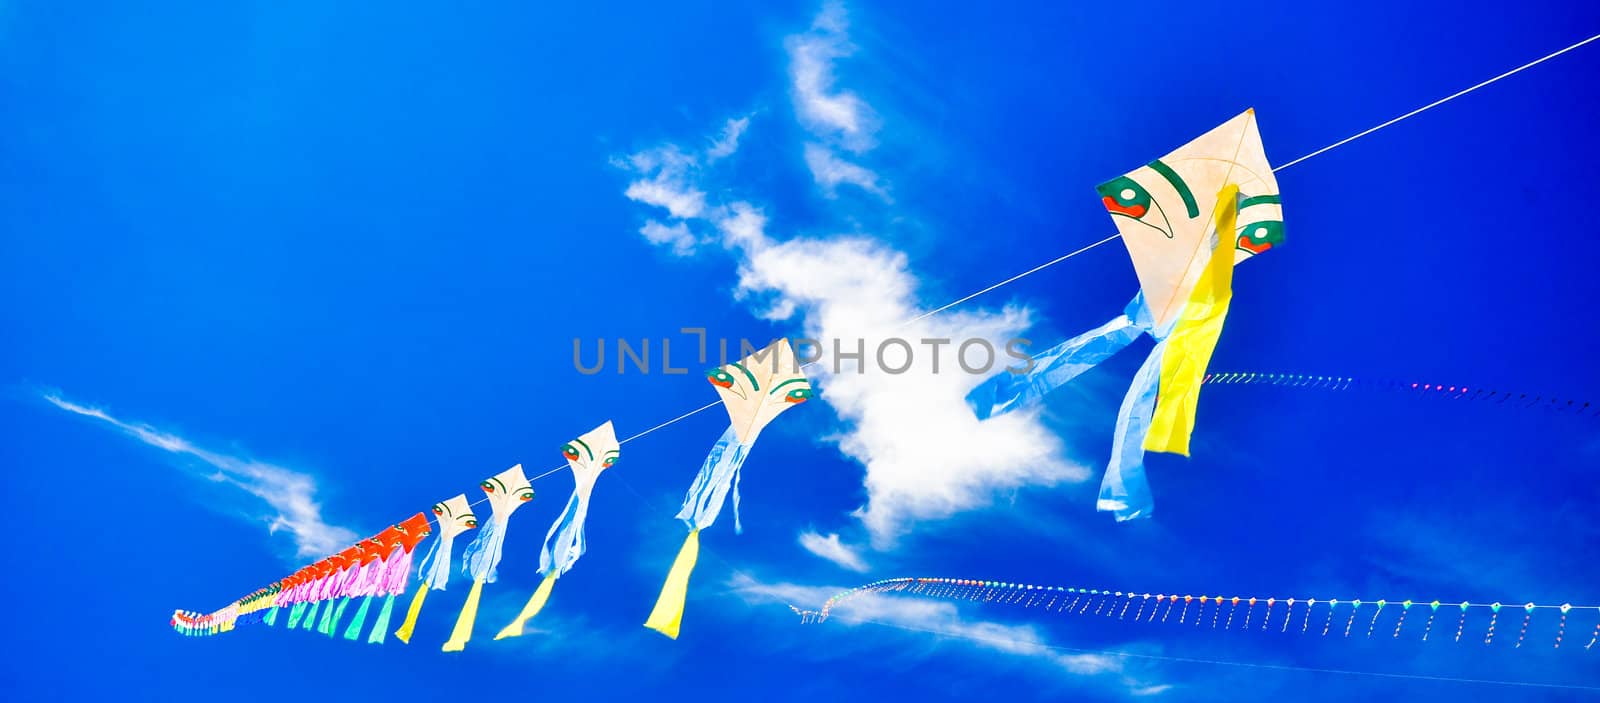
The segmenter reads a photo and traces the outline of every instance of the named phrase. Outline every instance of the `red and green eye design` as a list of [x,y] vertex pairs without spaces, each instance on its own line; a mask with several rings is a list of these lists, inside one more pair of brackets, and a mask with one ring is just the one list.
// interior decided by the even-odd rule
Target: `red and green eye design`
[[480,487],[485,493],[490,494],[495,493],[495,486],[491,481],[485,480],[480,483]]
[[784,402],[797,404],[804,402],[812,397],[812,391],[807,380],[803,378],[793,378],[780,383],[769,391],[769,396],[781,396]]
[[475,517],[469,515],[464,519],[462,523],[465,527],[470,528],[474,528],[478,526],[478,523]]
[[1246,225],[1240,228],[1236,244],[1237,248],[1255,254],[1261,254],[1284,242],[1284,230],[1282,221],[1263,221]]
[[562,455],[569,460],[576,461],[581,457],[576,447],[572,443],[567,443],[561,449]]
[[444,516],[444,509],[442,504],[435,504],[432,509],[433,514],[436,516]]
[[1260,217],[1264,214],[1270,218],[1275,213],[1270,210],[1263,214],[1258,210],[1253,211],[1248,208],[1265,205],[1275,205],[1281,207],[1281,197],[1277,195],[1261,195],[1242,198],[1239,203],[1241,225],[1236,230],[1236,248],[1254,254],[1260,254],[1282,244],[1284,240],[1284,226],[1282,220],[1262,219],[1253,222],[1248,220]]
[[530,502],[534,497],[534,490],[530,487],[524,487],[516,492],[517,499],[522,502]]
[[604,458],[601,463],[602,468],[610,468],[619,460],[619,454],[615,451],[610,451]]
[[1113,214],[1122,215],[1136,219],[1141,219],[1147,214],[1154,200],[1145,188],[1129,177],[1123,176],[1096,187],[1107,210]]
[[707,378],[712,384],[722,388],[731,388],[734,384],[734,377],[725,370],[718,368],[707,372]]

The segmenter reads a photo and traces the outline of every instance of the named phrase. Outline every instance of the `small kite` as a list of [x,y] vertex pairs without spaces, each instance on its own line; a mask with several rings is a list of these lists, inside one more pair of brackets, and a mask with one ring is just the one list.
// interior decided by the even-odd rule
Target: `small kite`
[[437,525],[439,536],[421,562],[418,571],[422,581],[407,611],[406,618],[394,635],[404,643],[409,643],[428,590],[446,590],[451,566],[454,538],[461,533],[477,527],[477,520],[465,495],[461,494],[441,503],[435,504],[432,509]]
[[1111,457],[1102,484],[1096,509],[1113,512],[1119,521],[1150,515],[1153,504],[1143,466],[1144,451],[1170,452],[1187,456],[1200,386],[1229,308],[1233,265],[1283,244],[1284,234],[1279,189],[1263,148],[1253,110],[1248,110],[1173,152],[1098,187],[1098,193],[1116,223],[1140,281],[1140,291],[1121,315],[1108,323],[1034,356],[1029,370],[1021,373],[1004,372],[981,383],[966,398],[980,420],[1035,405],[1047,394],[1116,353],[1145,333],[1157,341],[1133,380],[1120,408]]
[[495,640],[523,635],[526,622],[538,614],[545,604],[556,580],[567,572],[586,551],[584,526],[594,485],[601,472],[612,467],[620,456],[620,448],[611,421],[607,422],[561,447],[573,473],[575,486],[566,508],[549,530],[540,555],[539,573],[545,577],[517,618],[496,635]]
[[781,412],[812,397],[811,385],[799,368],[792,348],[786,339],[782,339],[739,361],[714,369],[707,374],[708,380],[716,387],[730,419],[730,426],[712,448],[687,494],[682,508],[676,517],[687,525],[689,533],[672,565],[662,590],[645,626],[674,639],[678,636],[687,593],[688,581],[697,560],[699,531],[714,524],[731,488],[736,532],[742,531],[738,516],[739,502],[738,486],[740,470],[753,443],[763,428]]
[[496,568],[501,559],[507,524],[511,513],[534,498],[534,492],[520,464],[480,482],[480,487],[486,494],[491,507],[491,518],[482,527],[477,537],[465,550],[463,556],[463,572],[473,578],[473,584],[448,641],[441,647],[448,652],[462,651],[471,636],[483,585],[496,581]]

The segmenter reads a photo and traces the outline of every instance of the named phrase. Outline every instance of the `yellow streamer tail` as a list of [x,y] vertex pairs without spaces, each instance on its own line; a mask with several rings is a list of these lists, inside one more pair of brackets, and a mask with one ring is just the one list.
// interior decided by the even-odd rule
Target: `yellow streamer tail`
[[1238,205],[1238,186],[1228,184],[1219,195],[1215,218],[1218,241],[1168,341],[1162,358],[1158,401],[1144,446],[1147,451],[1173,453],[1188,456],[1200,389],[1211,357],[1220,336],[1231,301],[1231,283],[1235,260],[1232,244],[1235,240]]
[[408,644],[413,632],[427,593],[429,589],[428,581],[423,581],[413,598],[407,611],[406,617],[398,630],[394,633],[397,639]]
[[699,549],[698,530],[693,530],[689,534],[673,563],[658,599],[644,626],[675,640],[678,636],[687,593],[689,579],[696,563]]
[[466,643],[470,640],[484,584],[484,580],[475,580],[456,622],[450,638],[442,647],[442,651],[449,652],[458,652],[463,650]]
[[557,577],[557,571],[553,569],[543,580],[515,620],[499,632],[494,639],[499,640],[504,638],[522,636],[526,622],[538,614],[546,604]]

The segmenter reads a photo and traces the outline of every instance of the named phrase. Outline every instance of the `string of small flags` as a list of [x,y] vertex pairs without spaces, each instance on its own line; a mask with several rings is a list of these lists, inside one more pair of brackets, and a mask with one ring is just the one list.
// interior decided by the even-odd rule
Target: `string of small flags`
[[1274,373],[1230,372],[1208,374],[1203,380],[1204,385],[1267,385],[1319,389],[1333,391],[1382,391],[1407,393],[1425,397],[1450,400],[1473,401],[1525,408],[1541,408],[1548,411],[1588,417],[1600,417],[1600,406],[1592,402],[1559,396],[1503,390],[1479,386],[1387,379],[1370,379],[1340,376]]
[[1481,644],[1494,645],[1502,619],[1513,622],[1521,616],[1513,647],[1520,648],[1528,643],[1529,626],[1536,619],[1554,622],[1553,648],[1562,649],[1571,618],[1595,618],[1596,625],[1583,649],[1592,651],[1600,637],[1600,607],[1527,603],[1518,604],[1400,600],[1332,599],[1172,594],[1039,585],[953,578],[908,577],[880,580],[834,594],[818,611],[789,607],[806,624],[826,621],[835,607],[854,598],[873,593],[899,593],[972,602],[1011,605],[1070,615],[1102,617],[1137,623],[1159,623],[1197,628],[1268,631],[1348,638],[1353,636],[1430,639],[1449,637],[1455,642],[1480,640],[1476,633],[1482,631]]

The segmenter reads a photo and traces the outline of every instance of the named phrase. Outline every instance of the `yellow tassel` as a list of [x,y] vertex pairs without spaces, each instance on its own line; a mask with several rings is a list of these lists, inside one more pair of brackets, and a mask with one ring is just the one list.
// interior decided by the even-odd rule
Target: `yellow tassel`
[[442,647],[442,651],[449,652],[458,652],[463,650],[472,633],[484,583],[482,580],[475,580],[453,630],[450,638]]
[[1231,300],[1231,283],[1235,260],[1234,247],[1238,198],[1238,186],[1228,184],[1219,195],[1215,218],[1218,243],[1189,298],[1169,339],[1162,358],[1158,402],[1144,446],[1147,451],[1175,453],[1188,457],[1199,392],[1211,357],[1221,333]]
[[688,581],[696,563],[699,547],[698,530],[693,530],[689,534],[673,563],[658,599],[644,626],[674,639],[678,636],[687,593]]
[[399,629],[394,633],[397,639],[408,644],[424,602],[429,586],[428,581],[423,581],[413,598],[403,622]]
[[499,632],[494,639],[499,640],[504,638],[522,636],[526,622],[538,614],[546,604],[557,577],[557,572],[553,569],[542,581],[528,602],[514,621]]

